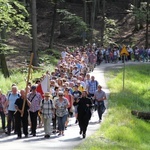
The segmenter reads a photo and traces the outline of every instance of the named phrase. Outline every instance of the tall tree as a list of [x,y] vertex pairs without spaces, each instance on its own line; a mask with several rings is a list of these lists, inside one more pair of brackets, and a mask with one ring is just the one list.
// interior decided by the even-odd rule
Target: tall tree
[[105,11],[106,7],[106,4],[105,6],[106,1],[104,0],[102,0],[102,20],[101,33],[101,44],[102,46],[104,42],[104,38],[105,24],[105,13],[106,9]]
[[51,32],[50,35],[51,33],[50,38],[49,48],[52,48],[53,46],[54,36],[54,32],[56,20],[57,10],[58,0],[55,0],[53,1],[54,5],[54,9],[53,7],[54,11],[53,9],[53,15],[51,27]]
[[91,30],[90,39],[91,43],[93,39],[93,34],[95,22],[95,15],[96,11],[95,13],[96,9],[97,0],[93,0],[92,6],[91,17],[91,25],[90,23]]
[[33,60],[33,64],[34,66],[38,66],[38,62],[37,49],[37,19],[36,4],[36,0],[32,0],[30,1],[31,3],[31,20],[32,24],[31,22],[32,26],[32,52],[34,53]]
[[147,9],[146,22],[146,32],[145,36],[146,34],[145,47],[148,48],[149,44],[149,16],[150,18],[149,13],[150,15],[149,11],[150,13],[149,8],[149,4],[150,4],[149,0],[147,0]]
[[0,33],[1,31],[0,40],[0,62],[2,70],[3,73],[5,77],[9,77],[9,72],[7,66],[6,60],[5,58],[5,54],[9,51],[10,51],[6,44],[5,45],[6,38],[6,34],[14,30],[15,35],[20,35],[18,34],[25,35],[30,35],[30,33],[29,32],[31,27],[30,26],[28,22],[25,22],[25,16],[28,15],[28,14],[24,6],[20,4],[17,0],[0,0],[0,8],[1,12],[0,17]]
[[[84,13],[83,18],[84,18],[84,22],[87,23],[87,7],[86,0],[83,0],[84,9]],[[83,31],[82,38],[82,44],[85,45],[86,33],[86,31]]]

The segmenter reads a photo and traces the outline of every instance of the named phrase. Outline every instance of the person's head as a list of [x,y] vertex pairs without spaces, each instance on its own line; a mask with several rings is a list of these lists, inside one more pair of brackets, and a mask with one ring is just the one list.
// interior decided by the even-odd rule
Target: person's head
[[77,83],[76,83],[78,86],[79,88],[81,83],[80,81],[81,80],[77,80]]
[[21,89],[20,92],[21,97],[24,98],[25,96],[25,90],[23,89]]
[[91,76],[91,80],[94,81],[95,79],[95,77],[93,76]]
[[55,86],[55,80],[50,80],[50,86],[53,87]]
[[31,82],[28,82],[28,86],[32,87],[31,86]]
[[59,78],[56,80],[58,85],[61,86],[62,86],[63,82],[61,78]]
[[40,84],[41,81],[39,79],[37,80],[36,80],[35,84]]
[[90,80],[90,74],[86,74],[86,79],[89,80]]
[[77,66],[74,66],[74,70],[77,70]]
[[36,85],[32,85],[31,88],[31,92],[34,93],[36,92],[36,87],[37,89]]
[[58,93],[59,99],[62,99],[64,95],[63,91],[59,91]]
[[74,84],[74,82],[69,82],[69,87],[73,88]]
[[15,94],[18,92],[18,87],[16,86],[12,86],[12,93]]
[[65,88],[64,93],[64,94],[68,94],[69,93],[69,89],[67,88]]
[[78,85],[75,85],[74,88],[75,91],[79,90],[78,89]]
[[87,91],[85,90],[83,91],[82,92],[82,97],[87,97]]
[[101,91],[102,86],[100,85],[97,86],[99,92],[100,91]]
[[43,95],[45,100],[49,100],[51,96],[52,95],[48,92],[45,92],[44,95]]

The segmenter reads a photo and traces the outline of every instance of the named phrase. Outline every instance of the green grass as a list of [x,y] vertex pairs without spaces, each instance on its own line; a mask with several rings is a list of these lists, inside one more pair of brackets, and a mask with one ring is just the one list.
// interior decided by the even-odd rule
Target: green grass
[[148,111],[150,112],[150,65],[138,65],[136,66],[130,66],[126,67],[125,89],[126,90],[122,91],[122,69],[109,71],[105,74],[106,78],[112,78],[108,83],[111,93],[108,102],[108,110],[107,115],[99,130],[92,136],[86,139],[79,147],[75,148],[77,150],[81,150],[79,149],[86,150],[150,150],[150,122],[136,118],[136,117],[131,115],[131,110]]
[[[54,50],[47,49],[47,50],[40,52],[39,53],[39,58],[40,68],[42,68],[43,69],[39,69],[31,70],[31,73],[30,80],[33,84],[33,82],[36,78],[40,78],[42,75],[46,73],[46,71],[52,72],[58,61],[59,56],[60,58],[60,53],[58,51]],[[10,91],[12,83],[16,83],[19,89],[24,89],[26,85],[26,80],[28,73],[28,67],[26,67],[21,68],[14,68],[10,70],[10,77],[5,79],[1,72],[0,75],[0,82],[1,80],[0,88],[5,95],[9,89]],[[29,57],[28,59],[30,59]]]

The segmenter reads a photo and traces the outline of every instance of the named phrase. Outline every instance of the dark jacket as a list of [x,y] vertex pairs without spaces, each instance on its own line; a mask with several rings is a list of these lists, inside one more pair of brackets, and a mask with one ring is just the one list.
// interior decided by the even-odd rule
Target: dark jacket
[[[92,102],[90,98],[86,97],[81,97],[80,99],[79,97],[79,102],[74,102],[74,104],[72,105],[76,106],[77,105],[78,106],[77,111],[78,109],[78,120],[83,119],[89,119],[90,121],[91,116],[91,112]],[[89,107],[87,105],[88,103]]]

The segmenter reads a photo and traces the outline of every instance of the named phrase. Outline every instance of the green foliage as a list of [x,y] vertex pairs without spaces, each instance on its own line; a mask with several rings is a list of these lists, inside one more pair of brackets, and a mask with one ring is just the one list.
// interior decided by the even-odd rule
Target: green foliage
[[[46,73],[46,71],[52,72],[58,61],[58,59],[55,59],[59,57],[60,59],[60,54],[59,52],[55,50],[51,50],[47,49],[47,50],[40,52],[40,58],[39,56],[40,62],[40,67],[36,69],[32,70],[31,71],[30,80],[32,83],[36,80],[35,79],[42,77],[42,75]],[[4,77],[0,72],[0,80],[1,82],[0,89],[2,89],[3,93],[5,93],[6,94],[8,90],[10,90],[12,83],[16,83],[19,88],[20,89],[25,88],[26,84],[26,80],[28,72],[28,69],[27,64],[29,63],[27,60],[24,66],[25,67],[10,69],[10,77],[8,78],[4,78]]]
[[116,22],[114,19],[108,19],[106,16],[105,18],[105,22],[104,37],[104,45],[115,44],[113,40],[114,37],[112,36],[115,36],[118,32],[118,30]]
[[23,5],[22,5],[16,0],[0,0],[0,8],[1,12],[0,19],[0,31],[1,31],[5,28],[6,28],[6,32],[11,32],[13,28],[16,32],[14,33],[17,35],[21,34],[22,35],[30,35],[30,32],[31,26],[28,21],[27,23],[25,20],[25,17],[28,16],[28,13]]
[[73,30],[73,34],[71,35],[76,35],[81,36],[81,33],[88,31],[88,29],[87,25],[83,20],[82,18],[76,15],[71,13],[64,9],[58,9],[57,12],[64,16],[62,21],[60,21],[60,23],[69,25]]
[[[130,12],[139,20],[146,21],[147,16],[147,12],[149,16],[150,15],[150,11],[148,10],[147,9],[147,2],[141,2],[140,8],[135,7],[137,6],[131,5],[130,4],[130,9],[127,11]],[[150,17],[149,18],[150,20]]]
[[149,134],[150,129],[149,122],[144,120],[139,119],[131,115],[131,110],[146,111],[144,112],[150,111],[149,98],[150,86],[150,82],[149,78],[150,74],[150,69],[149,64],[145,65],[130,66],[126,66],[126,70],[125,91],[122,91],[122,69],[117,68],[105,73],[105,77],[112,80],[109,80],[108,84],[111,92],[108,101],[108,106],[107,115],[101,125],[100,129],[91,137],[87,138],[85,142],[76,149],[87,150],[85,149],[96,150],[149,150],[150,139]]

